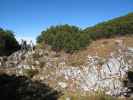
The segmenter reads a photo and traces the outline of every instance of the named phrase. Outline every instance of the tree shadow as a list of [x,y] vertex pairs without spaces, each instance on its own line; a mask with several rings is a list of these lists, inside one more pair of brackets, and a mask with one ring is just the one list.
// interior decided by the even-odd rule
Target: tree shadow
[[2,74],[1,76],[0,74],[0,99],[3,100],[57,100],[62,94],[62,93],[58,91],[51,88],[47,85],[38,81],[32,81],[28,78],[24,76],[16,76],[14,75],[10,76],[6,74]]

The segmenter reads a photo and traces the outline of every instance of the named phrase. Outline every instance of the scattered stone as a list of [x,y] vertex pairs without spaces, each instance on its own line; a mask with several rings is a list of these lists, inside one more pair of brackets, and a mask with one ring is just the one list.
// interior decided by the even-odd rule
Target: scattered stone
[[58,82],[58,84],[61,88],[65,89],[67,87],[67,83],[63,82]]
[[[99,88],[104,91],[109,95],[113,95],[117,96],[121,94],[122,91],[127,94],[127,90],[121,90],[125,87],[122,86],[122,81],[125,76],[126,76],[127,72],[131,67],[132,69],[133,59],[133,52],[132,48],[127,48],[127,50],[123,50],[119,49],[118,48],[119,52],[112,52],[110,57],[107,59],[102,58],[97,56],[92,56],[88,55],[86,58],[86,64],[79,67],[77,66],[68,66],[65,61],[66,60],[60,60],[60,55],[59,57],[55,56],[57,54],[54,52],[50,53],[50,51],[44,51],[41,49],[37,49],[34,51],[26,51],[28,52],[23,51],[19,51],[12,54],[11,56],[7,57],[0,57],[0,66],[3,66],[7,68],[12,67],[16,68],[16,73],[14,74],[21,75],[25,75],[25,70],[30,70],[39,71],[39,73],[33,77],[35,81],[36,80],[46,81],[51,85],[55,86],[59,87],[58,86],[62,89],[66,89],[66,88],[71,91],[75,91],[78,90],[86,92],[91,91],[95,91],[99,90]],[[122,41],[118,41],[116,42],[120,42]]]
[[66,100],[71,100],[71,98],[70,97],[66,97]]

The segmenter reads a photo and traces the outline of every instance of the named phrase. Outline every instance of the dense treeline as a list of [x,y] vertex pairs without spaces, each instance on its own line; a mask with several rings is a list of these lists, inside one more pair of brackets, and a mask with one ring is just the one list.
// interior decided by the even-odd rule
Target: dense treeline
[[87,28],[83,31],[87,33],[88,33],[91,39],[95,40],[99,38],[108,38],[116,36],[130,35],[133,34],[133,13],[129,13],[128,15],[120,17],[104,22],[98,24],[92,27]]
[[45,42],[45,44],[51,45],[52,49],[58,51],[63,49],[64,50],[67,52],[72,53],[75,51],[86,47],[90,41],[88,40],[90,40],[88,35],[82,31],[82,30],[75,26],[71,26],[66,24],[67,25],[61,25],[53,26],[49,28],[45,31],[43,31],[39,37],[38,36],[37,41],[38,43]]
[[14,36],[12,31],[2,29],[1,27],[0,29],[0,56],[10,55],[10,54],[19,49],[19,45]]
[[73,51],[78,50],[86,47],[91,42],[89,41],[95,40],[101,38],[108,38],[116,36],[130,35],[133,34],[133,13],[129,13],[128,15],[120,17],[104,22],[98,24],[92,27],[87,28],[83,30],[75,26],[65,25],[61,25],[53,26],[49,28],[45,31],[42,32],[40,36],[38,36],[37,41],[38,43],[42,43],[42,42],[46,44],[51,45],[52,48],[57,51],[63,49],[67,52],[75,52]]

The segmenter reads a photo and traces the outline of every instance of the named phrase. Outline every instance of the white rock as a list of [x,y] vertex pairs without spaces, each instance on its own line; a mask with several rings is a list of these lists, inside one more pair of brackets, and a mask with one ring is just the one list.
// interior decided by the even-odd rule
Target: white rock
[[38,65],[40,64],[39,61],[35,61],[35,64]]
[[133,47],[128,47],[128,50],[132,52],[133,52]]
[[41,75],[40,80],[44,80],[44,77],[42,76]]
[[62,88],[64,89],[65,88],[68,86],[67,83],[63,82],[59,82],[58,85]]
[[66,97],[66,100],[71,100],[71,98],[70,97]]

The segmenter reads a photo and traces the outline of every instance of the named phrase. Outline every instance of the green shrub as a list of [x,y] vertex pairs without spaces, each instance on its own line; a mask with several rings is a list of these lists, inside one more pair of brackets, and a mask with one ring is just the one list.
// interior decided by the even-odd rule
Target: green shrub
[[88,33],[89,34],[91,39],[95,40],[101,38],[108,38],[116,36],[132,35],[133,33],[133,13],[129,13],[128,15],[120,17],[104,22],[98,24],[92,27],[89,27],[84,30],[84,32]]
[[10,54],[19,49],[19,45],[15,38],[13,34],[14,33],[8,30],[4,30],[0,28],[0,56],[10,55]]
[[63,50],[67,52],[72,53],[76,51],[86,47],[90,42],[90,41],[102,38],[109,38],[117,36],[132,35],[133,35],[133,13],[131,13],[125,16],[120,17],[104,22],[98,24],[92,27],[87,28],[83,30],[82,30],[75,26],[71,26],[66,24],[67,25],[61,25],[53,26],[49,28],[45,31],[42,32],[40,36],[38,36],[37,41],[37,43],[44,45],[47,44],[51,46],[53,50],[60,51],[58,50]]
[[42,32],[40,36],[38,36],[37,41],[38,43],[42,43],[43,42],[51,46],[53,50],[58,51],[63,50],[67,52],[72,53],[75,51],[79,50],[86,47],[89,43],[90,42],[89,35],[88,35],[80,30],[79,28],[75,26],[71,26],[66,24],[67,25],[63,25],[53,26],[49,28],[45,31]]
[[34,69],[23,69],[23,71],[24,75],[30,78],[31,78],[38,73],[38,70]]

